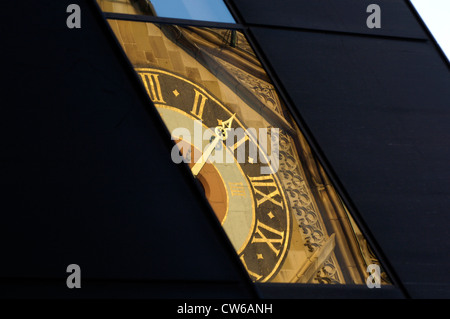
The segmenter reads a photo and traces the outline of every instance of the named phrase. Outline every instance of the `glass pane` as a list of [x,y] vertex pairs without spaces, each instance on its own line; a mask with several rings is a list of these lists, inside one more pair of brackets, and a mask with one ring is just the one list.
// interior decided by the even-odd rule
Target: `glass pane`
[[104,12],[110,12],[131,14],[148,15],[162,17],[183,19],[207,21],[227,23],[236,23],[225,4],[222,0],[135,0],[96,0]]
[[148,6],[147,10],[143,5],[139,5],[137,1],[129,0],[96,0],[101,9],[105,12],[119,13],[128,14],[143,15],[147,14],[152,15],[152,8]]
[[108,21],[171,134],[174,142],[171,159],[177,163],[186,163],[203,188],[206,196],[252,280],[260,282],[343,284],[365,284],[368,276],[367,267],[372,264],[382,273],[374,282],[390,283],[363,235],[343,204],[320,164],[280,98],[266,73],[242,32],[236,30],[194,27],[115,20]]

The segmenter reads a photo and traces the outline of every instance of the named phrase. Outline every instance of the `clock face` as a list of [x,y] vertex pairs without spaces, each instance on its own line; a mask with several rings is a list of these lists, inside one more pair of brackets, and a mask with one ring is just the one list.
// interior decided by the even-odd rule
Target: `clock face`
[[[292,222],[284,191],[276,174],[262,174],[270,165],[270,159],[266,152],[267,146],[258,144],[258,137],[253,130],[226,106],[203,87],[177,74],[156,68],[135,68],[146,88],[149,95],[169,130],[176,144],[172,153],[173,160],[187,162],[193,171],[196,163],[201,162],[201,169],[194,174],[204,190],[206,196],[246,269],[254,281],[264,282],[275,276],[283,262],[290,239]],[[217,138],[217,128],[224,127],[224,123],[228,124],[228,135],[222,139]],[[207,162],[201,157],[209,154]]]
[[[148,95],[171,133],[174,144],[169,160],[189,167],[252,280],[260,282],[307,283],[365,283],[366,266],[378,261],[349,213],[291,114],[279,97],[265,70],[241,31],[232,29],[171,25],[167,23],[156,23],[108,19],[111,28],[146,89]],[[132,4],[128,1],[102,0],[104,10],[120,11],[123,3]]]

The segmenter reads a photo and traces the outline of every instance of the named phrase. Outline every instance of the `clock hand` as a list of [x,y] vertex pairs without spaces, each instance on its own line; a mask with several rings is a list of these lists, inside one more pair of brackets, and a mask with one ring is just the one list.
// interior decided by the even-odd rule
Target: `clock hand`
[[195,178],[203,167],[209,157],[214,149],[220,141],[220,140],[221,139],[216,136],[213,141],[209,144],[207,148],[204,152],[201,157],[195,164],[191,169],[192,174],[193,174]]
[[194,165],[191,169],[192,174],[196,177],[199,173],[208,159],[219,142],[226,140],[228,136],[228,132],[231,128],[232,122],[235,116],[235,114],[227,120],[225,121],[218,120],[220,126],[215,127],[214,131],[215,135],[214,138],[203,153],[201,157]]

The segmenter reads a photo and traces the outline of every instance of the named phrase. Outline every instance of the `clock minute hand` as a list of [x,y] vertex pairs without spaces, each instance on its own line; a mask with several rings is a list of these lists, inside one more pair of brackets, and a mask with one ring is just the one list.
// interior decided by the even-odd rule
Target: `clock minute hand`
[[214,138],[203,153],[201,157],[194,165],[191,169],[192,174],[196,177],[199,173],[208,159],[219,142],[226,140],[228,136],[228,132],[231,128],[232,122],[235,116],[235,114],[227,120],[225,121],[218,120],[220,126],[215,127],[214,133],[216,134]]
[[201,157],[194,165],[191,169],[192,174],[193,174],[195,178],[197,176],[211,154],[214,149],[220,141],[220,139],[216,136],[213,141],[209,144],[207,148],[204,152]]

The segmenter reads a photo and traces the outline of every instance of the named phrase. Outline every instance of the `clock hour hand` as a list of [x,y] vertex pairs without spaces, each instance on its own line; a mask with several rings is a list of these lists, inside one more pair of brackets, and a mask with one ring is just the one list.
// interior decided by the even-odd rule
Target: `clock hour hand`
[[225,121],[218,120],[219,126],[215,127],[214,132],[215,136],[203,153],[201,157],[194,165],[191,169],[192,174],[196,177],[199,173],[208,159],[219,142],[226,140],[228,136],[228,132],[231,128],[232,122],[235,116],[235,114],[227,120]]

